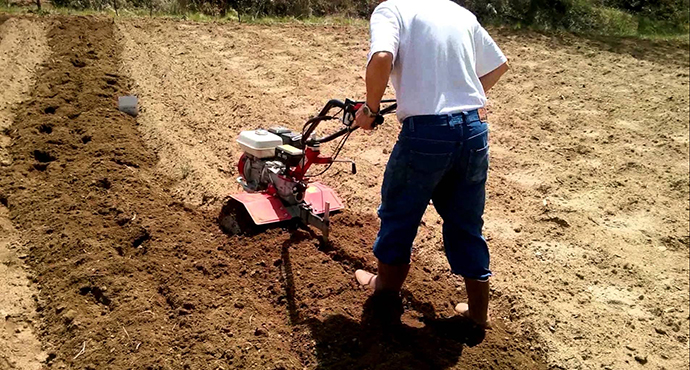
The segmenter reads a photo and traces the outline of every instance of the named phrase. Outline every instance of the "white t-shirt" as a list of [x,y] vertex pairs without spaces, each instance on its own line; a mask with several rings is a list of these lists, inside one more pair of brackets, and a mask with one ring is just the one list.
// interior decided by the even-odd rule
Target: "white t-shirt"
[[372,15],[370,24],[371,42],[369,58],[376,52],[390,52],[393,56],[393,68],[391,76],[398,103],[397,115],[400,121],[409,116],[435,114],[448,114],[480,108],[486,104],[486,96],[479,79],[508,60],[471,12],[449,0],[389,0],[378,5]]

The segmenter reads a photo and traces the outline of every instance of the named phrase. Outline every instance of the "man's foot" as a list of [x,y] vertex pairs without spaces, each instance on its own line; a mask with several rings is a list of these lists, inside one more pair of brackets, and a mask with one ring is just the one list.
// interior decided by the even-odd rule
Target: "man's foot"
[[458,314],[467,318],[471,320],[481,327],[485,329],[491,329],[491,325],[487,314],[487,319],[482,321],[472,317],[470,313],[469,306],[467,303],[460,303],[455,306],[455,310]]
[[374,274],[364,270],[359,269],[355,271],[355,277],[357,281],[358,281],[360,285],[375,289],[376,285],[376,281],[377,275]]

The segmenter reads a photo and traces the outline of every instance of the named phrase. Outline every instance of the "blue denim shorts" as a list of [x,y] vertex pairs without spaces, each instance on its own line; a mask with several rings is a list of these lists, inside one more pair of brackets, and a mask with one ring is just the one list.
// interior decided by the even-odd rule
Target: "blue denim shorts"
[[385,171],[382,189],[382,202],[378,211],[381,222],[381,227],[374,245],[374,254],[382,263],[396,265],[409,263],[413,244],[419,224],[431,199],[443,222],[443,236],[446,255],[453,273],[472,279],[484,280],[491,276],[488,247],[482,233],[485,198],[485,186],[489,164],[488,123],[481,121],[476,110],[450,115],[413,116],[405,119],[397,142],[392,152]]

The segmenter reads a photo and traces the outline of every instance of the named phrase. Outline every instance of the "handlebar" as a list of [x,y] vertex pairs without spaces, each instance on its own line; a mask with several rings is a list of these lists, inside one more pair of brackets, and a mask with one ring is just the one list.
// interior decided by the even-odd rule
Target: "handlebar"
[[[355,131],[358,127],[351,127],[355,114],[365,102],[359,101],[352,101],[347,98],[345,102],[335,99],[328,101],[317,117],[310,119],[304,126],[311,125],[302,135],[303,144],[308,146],[323,143],[329,142],[345,134]],[[321,138],[308,139],[311,135],[320,121],[336,118],[326,115],[332,108],[341,108],[343,111],[343,123],[346,127],[334,133]],[[382,100],[381,103],[394,103],[389,106],[380,110],[374,121],[372,127],[376,127],[384,122],[384,115],[391,113],[397,109],[397,105],[396,100]]]
[[331,109],[335,107],[343,109],[345,109],[345,103],[339,100],[335,99],[330,99],[332,100],[329,100],[321,111],[318,116],[325,116]]

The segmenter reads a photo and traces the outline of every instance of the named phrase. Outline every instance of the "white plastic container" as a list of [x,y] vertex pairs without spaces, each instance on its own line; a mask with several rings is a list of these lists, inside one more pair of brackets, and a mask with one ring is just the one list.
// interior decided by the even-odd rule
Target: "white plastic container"
[[138,114],[138,98],[135,96],[122,96],[118,98],[118,106],[119,110],[132,116],[136,117]]
[[263,129],[258,129],[251,131],[242,131],[237,140],[238,143],[245,152],[259,158],[267,158],[275,156],[275,148],[279,145],[283,144],[282,138]]

